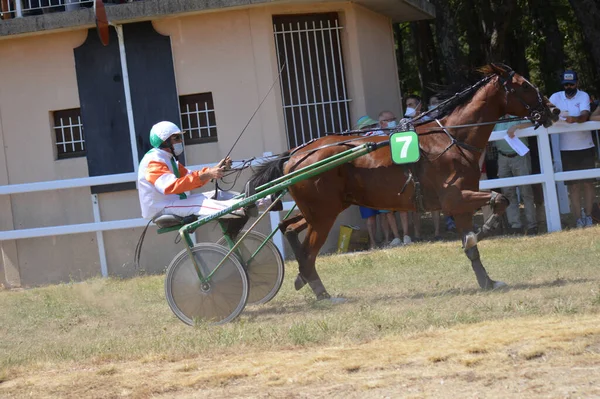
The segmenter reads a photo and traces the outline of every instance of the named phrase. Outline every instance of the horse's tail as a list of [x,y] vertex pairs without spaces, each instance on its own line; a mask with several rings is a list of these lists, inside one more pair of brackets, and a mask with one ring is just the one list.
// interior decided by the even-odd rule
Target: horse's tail
[[283,176],[283,166],[289,157],[290,151],[287,151],[275,159],[264,163],[258,166],[249,181],[249,184],[253,187],[258,187],[271,181]]

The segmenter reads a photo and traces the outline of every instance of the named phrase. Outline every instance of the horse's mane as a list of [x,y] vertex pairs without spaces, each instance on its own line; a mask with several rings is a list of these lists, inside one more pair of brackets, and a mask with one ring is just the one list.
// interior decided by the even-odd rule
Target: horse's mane
[[267,183],[279,177],[283,176],[283,165],[289,157],[289,150],[278,157],[274,159],[261,164],[255,168],[254,172],[252,176],[249,181],[251,185],[255,188]]
[[[513,70],[507,65],[495,63],[496,64],[488,64],[477,69],[478,73],[468,77],[463,78],[461,81],[455,82],[449,85],[435,85],[436,95],[442,103],[451,98],[451,100],[435,109],[428,117],[435,119],[440,119],[448,115],[460,107],[470,102],[473,97],[477,92],[481,88],[489,81],[489,78],[497,74],[494,69],[494,66],[508,72]],[[430,121],[417,120],[416,126]],[[463,94],[457,96],[458,92]]]

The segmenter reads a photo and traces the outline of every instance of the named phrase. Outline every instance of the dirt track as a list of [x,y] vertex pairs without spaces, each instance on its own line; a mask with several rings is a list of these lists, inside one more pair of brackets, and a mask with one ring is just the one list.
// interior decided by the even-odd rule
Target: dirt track
[[382,339],[354,346],[319,347],[266,352],[226,353],[208,358],[192,358],[176,361],[153,358],[124,363],[73,364],[57,370],[50,370],[39,364],[39,370],[23,370],[16,375],[8,376],[0,386],[0,397],[28,397],[93,398],[128,397],[138,398],[257,397],[338,397],[343,398],[418,397],[453,398],[459,397],[582,398],[600,397],[600,318],[595,316],[535,319],[517,319],[469,325],[451,330],[434,330],[421,335]]

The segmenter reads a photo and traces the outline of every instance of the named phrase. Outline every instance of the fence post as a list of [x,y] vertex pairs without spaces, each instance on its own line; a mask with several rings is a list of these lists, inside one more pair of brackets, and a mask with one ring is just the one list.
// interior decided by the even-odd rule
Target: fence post
[[540,156],[540,165],[542,174],[544,178],[543,188],[546,216],[547,228],[548,232],[561,231],[561,223],[556,184],[554,180],[554,174],[553,163],[551,155],[550,140],[550,136],[546,128],[539,128],[538,143],[538,148]]
[[15,1],[16,11],[16,18],[20,18],[23,17],[22,11],[22,7],[21,0],[17,0]]
[[[96,236],[99,254],[101,273],[102,277],[108,277],[108,269],[107,265],[106,252],[103,237],[103,231],[97,231]],[[93,214],[95,223],[98,223],[102,221],[101,219],[99,203],[98,194],[92,194]]]

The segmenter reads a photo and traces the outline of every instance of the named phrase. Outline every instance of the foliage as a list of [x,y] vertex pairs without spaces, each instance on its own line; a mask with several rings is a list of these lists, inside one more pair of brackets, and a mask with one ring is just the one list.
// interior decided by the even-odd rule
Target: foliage
[[[532,0],[514,0],[505,2],[497,0],[448,0],[447,3],[456,24],[457,39],[464,64],[458,67],[471,70],[487,62],[505,62],[522,74],[529,77],[548,96],[560,87],[558,72],[546,75],[541,71],[546,45],[555,46],[551,38],[549,43],[538,22],[543,25],[543,21],[536,21],[540,14],[549,13],[555,16],[563,43],[560,52],[564,54],[564,63],[554,69],[572,68],[578,71],[580,82],[580,87],[591,95],[598,95],[600,91],[600,78],[597,74],[591,54],[584,39],[582,26],[568,0],[554,0],[537,2]],[[419,71],[416,44],[410,33],[410,23],[401,23],[400,27],[402,32],[401,45],[396,48],[403,53],[399,67],[401,89],[404,96],[409,93],[424,94],[430,84],[445,84],[449,81],[447,74],[442,71],[438,82],[424,82],[422,87],[419,77],[423,71]],[[515,5],[506,35],[501,41],[505,44],[494,53],[492,42],[493,30],[495,26],[504,23],[507,17],[504,12],[493,12],[506,7],[508,3]],[[436,44],[438,64],[444,64],[439,47],[439,38],[434,34],[432,39]],[[436,21],[429,21],[434,32],[436,23],[444,25],[444,20]],[[539,9],[543,7],[549,7],[548,11]],[[527,64],[521,65],[520,58]],[[431,1],[436,5],[439,1]]]

